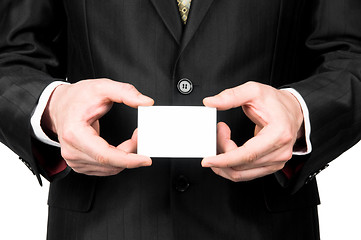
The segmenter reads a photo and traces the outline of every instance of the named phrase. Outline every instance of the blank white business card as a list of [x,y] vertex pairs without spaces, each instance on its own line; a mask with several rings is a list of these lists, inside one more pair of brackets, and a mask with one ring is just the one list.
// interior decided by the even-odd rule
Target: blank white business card
[[151,106],[147,107],[138,107],[138,146],[137,148],[138,154],[153,157],[182,158],[201,158],[216,155],[216,126],[217,120],[215,108],[204,107],[200,106]]

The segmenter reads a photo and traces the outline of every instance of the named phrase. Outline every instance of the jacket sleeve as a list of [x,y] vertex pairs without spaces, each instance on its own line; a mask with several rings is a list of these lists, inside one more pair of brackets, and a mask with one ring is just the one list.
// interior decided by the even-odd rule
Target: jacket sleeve
[[[51,0],[1,0],[0,5],[0,114],[0,141],[14,151],[37,177],[41,184],[40,173],[47,177],[46,173],[39,165],[36,157],[34,157],[34,151],[40,153],[39,158],[43,150],[33,149],[46,147],[39,143],[33,143],[36,141],[32,136],[32,129],[30,125],[30,120],[32,113],[36,106],[39,97],[45,87],[54,81],[64,79],[64,68],[62,64],[65,57],[63,39],[66,32],[65,23],[63,7],[61,1]],[[47,149],[48,154],[57,159],[60,155],[59,150]]]
[[302,95],[309,109],[311,128],[311,140],[313,149],[310,155],[304,156],[297,156],[290,161],[301,161],[304,165],[295,178],[291,188],[295,191],[312,180],[331,161],[358,142],[361,137],[361,1],[355,0],[338,1],[334,0],[318,0],[313,2],[315,9],[311,32],[306,42],[307,48],[320,58],[316,61],[320,63],[313,75],[299,82],[288,85],[295,89]]

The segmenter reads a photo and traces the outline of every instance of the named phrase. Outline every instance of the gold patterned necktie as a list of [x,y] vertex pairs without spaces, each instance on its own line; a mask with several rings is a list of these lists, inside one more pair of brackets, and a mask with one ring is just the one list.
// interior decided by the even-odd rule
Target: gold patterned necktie
[[192,0],[177,0],[178,4],[179,11],[181,16],[181,18],[184,24],[188,23],[187,22],[189,12],[191,1]]

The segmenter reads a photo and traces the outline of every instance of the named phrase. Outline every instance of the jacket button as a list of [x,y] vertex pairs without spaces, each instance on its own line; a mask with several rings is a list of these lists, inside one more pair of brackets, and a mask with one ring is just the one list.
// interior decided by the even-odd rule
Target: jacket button
[[305,183],[306,184],[307,184],[313,180],[317,175],[318,174],[322,171],[328,167],[329,167],[329,164],[326,164],[326,165],[317,171],[312,174],[308,176],[308,178]]
[[307,180],[306,180],[305,184],[309,184],[313,179],[314,181],[315,176],[316,178],[317,173],[312,173],[314,174],[309,175]]
[[192,83],[189,79],[185,78],[184,78],[180,80],[179,81],[177,85],[178,91],[182,94],[186,95],[192,92],[193,88],[193,84]]
[[188,187],[189,189],[190,184],[188,180],[185,176],[181,175],[177,178],[177,179],[175,183],[175,189],[179,192],[183,192],[187,191]]
[[29,170],[34,174],[35,174],[34,171],[29,163],[22,158],[20,157],[18,158],[24,163],[26,167],[28,167]]

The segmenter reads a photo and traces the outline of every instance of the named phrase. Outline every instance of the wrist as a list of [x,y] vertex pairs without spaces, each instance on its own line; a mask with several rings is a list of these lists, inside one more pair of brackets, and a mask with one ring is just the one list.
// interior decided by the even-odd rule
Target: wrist
[[297,100],[301,108],[302,113],[303,117],[303,122],[297,134],[297,137],[296,142],[294,146],[293,153],[295,155],[304,155],[308,154],[313,151],[312,150],[312,145],[310,137],[311,133],[311,127],[309,113],[307,105],[303,97],[298,91],[293,88],[281,88],[282,92],[288,92],[292,94]]
[[305,137],[304,117],[301,104],[300,103],[296,97],[290,92],[281,90],[281,92],[287,99],[288,104],[289,104],[288,108],[289,112],[293,113],[294,121],[297,130],[297,134],[296,138],[297,140]]
[[62,88],[63,88],[67,85],[59,85],[54,89],[49,98],[41,118],[41,126],[44,132],[49,138],[53,140],[57,140],[57,133],[54,114],[54,109],[56,109],[55,104],[56,100],[60,94]]

